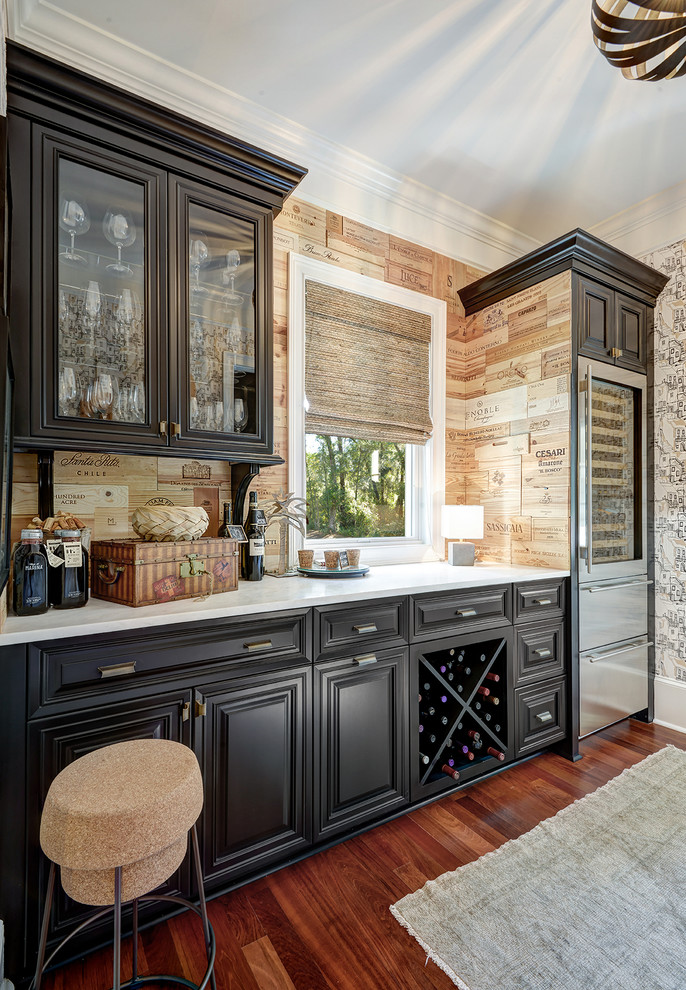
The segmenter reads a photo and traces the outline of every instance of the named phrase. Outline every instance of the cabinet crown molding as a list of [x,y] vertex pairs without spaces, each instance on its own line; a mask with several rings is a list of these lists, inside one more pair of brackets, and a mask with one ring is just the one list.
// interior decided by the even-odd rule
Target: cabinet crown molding
[[626,291],[652,305],[668,280],[663,274],[583,230],[578,228],[475,281],[457,292],[468,316],[513,294],[564,271],[570,270],[591,276],[601,282],[621,291]]

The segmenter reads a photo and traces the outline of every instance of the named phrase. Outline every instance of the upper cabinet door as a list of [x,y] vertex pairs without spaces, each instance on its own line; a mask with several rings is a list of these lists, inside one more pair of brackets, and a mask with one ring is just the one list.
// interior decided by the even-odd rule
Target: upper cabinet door
[[577,283],[578,343],[579,354],[605,361],[613,361],[614,356],[612,352],[615,346],[614,299],[615,294],[612,289],[580,276]]
[[270,255],[272,215],[270,209],[242,201],[224,191],[170,177],[170,202],[177,204],[171,218],[172,246],[170,268],[172,315],[177,343],[176,403],[172,417],[172,447],[226,450],[232,457],[271,453],[271,381],[272,361],[271,338],[271,292],[266,277]]
[[617,356],[616,361],[617,365],[645,373],[647,365],[647,338],[648,306],[630,297],[618,292],[615,299],[617,334],[617,345],[620,352]]
[[164,326],[164,273],[158,262],[161,244],[165,243],[164,209],[165,175],[107,150],[98,151],[73,139],[61,138],[35,127],[33,147],[40,160],[35,182],[40,182],[44,210],[35,220],[39,227],[41,292],[35,297],[32,318],[33,354],[42,354],[42,361],[32,361],[31,429],[75,443],[144,442],[147,447],[167,444],[166,346],[161,339],[160,326]]

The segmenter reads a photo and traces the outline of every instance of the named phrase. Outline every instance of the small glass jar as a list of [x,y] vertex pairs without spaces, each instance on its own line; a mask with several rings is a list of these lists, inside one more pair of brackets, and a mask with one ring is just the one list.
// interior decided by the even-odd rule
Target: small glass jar
[[49,576],[49,600],[51,605],[57,609],[66,609],[84,606],[88,600],[88,554],[82,544],[80,530],[57,530],[54,535],[60,539],[52,552],[55,559],[51,561]]
[[48,609],[48,562],[43,540],[42,530],[38,529],[26,529],[21,531],[21,542],[15,550],[13,562],[13,586],[12,605],[14,613],[20,616],[29,616],[45,613]]

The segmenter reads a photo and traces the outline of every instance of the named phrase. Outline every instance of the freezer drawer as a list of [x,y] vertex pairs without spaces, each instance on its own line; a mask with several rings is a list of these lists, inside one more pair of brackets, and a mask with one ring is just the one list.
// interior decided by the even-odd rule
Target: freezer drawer
[[614,643],[621,639],[637,638],[646,635],[648,616],[648,589],[652,582],[647,580],[645,574],[634,577],[611,581],[587,583],[579,586],[579,650],[584,651]]
[[589,734],[646,708],[648,704],[648,650],[651,645],[645,636],[579,654],[580,701],[580,737]]

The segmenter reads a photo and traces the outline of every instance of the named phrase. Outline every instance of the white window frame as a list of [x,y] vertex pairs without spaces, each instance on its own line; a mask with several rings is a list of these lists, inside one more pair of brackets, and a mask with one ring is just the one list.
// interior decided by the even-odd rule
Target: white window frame
[[306,494],[305,429],[304,387],[305,377],[305,288],[307,279],[428,315],[431,320],[431,370],[430,407],[433,424],[432,438],[422,447],[408,444],[406,467],[412,480],[406,499],[406,529],[409,524],[414,535],[394,538],[367,538],[307,541],[295,530],[291,529],[289,544],[289,565],[297,564],[297,550],[305,547],[317,550],[360,547],[365,564],[406,563],[442,559],[444,545],[440,530],[440,509],[444,502],[445,482],[445,419],[447,307],[444,301],[290,251],[289,261],[288,382],[288,490],[303,498]]

